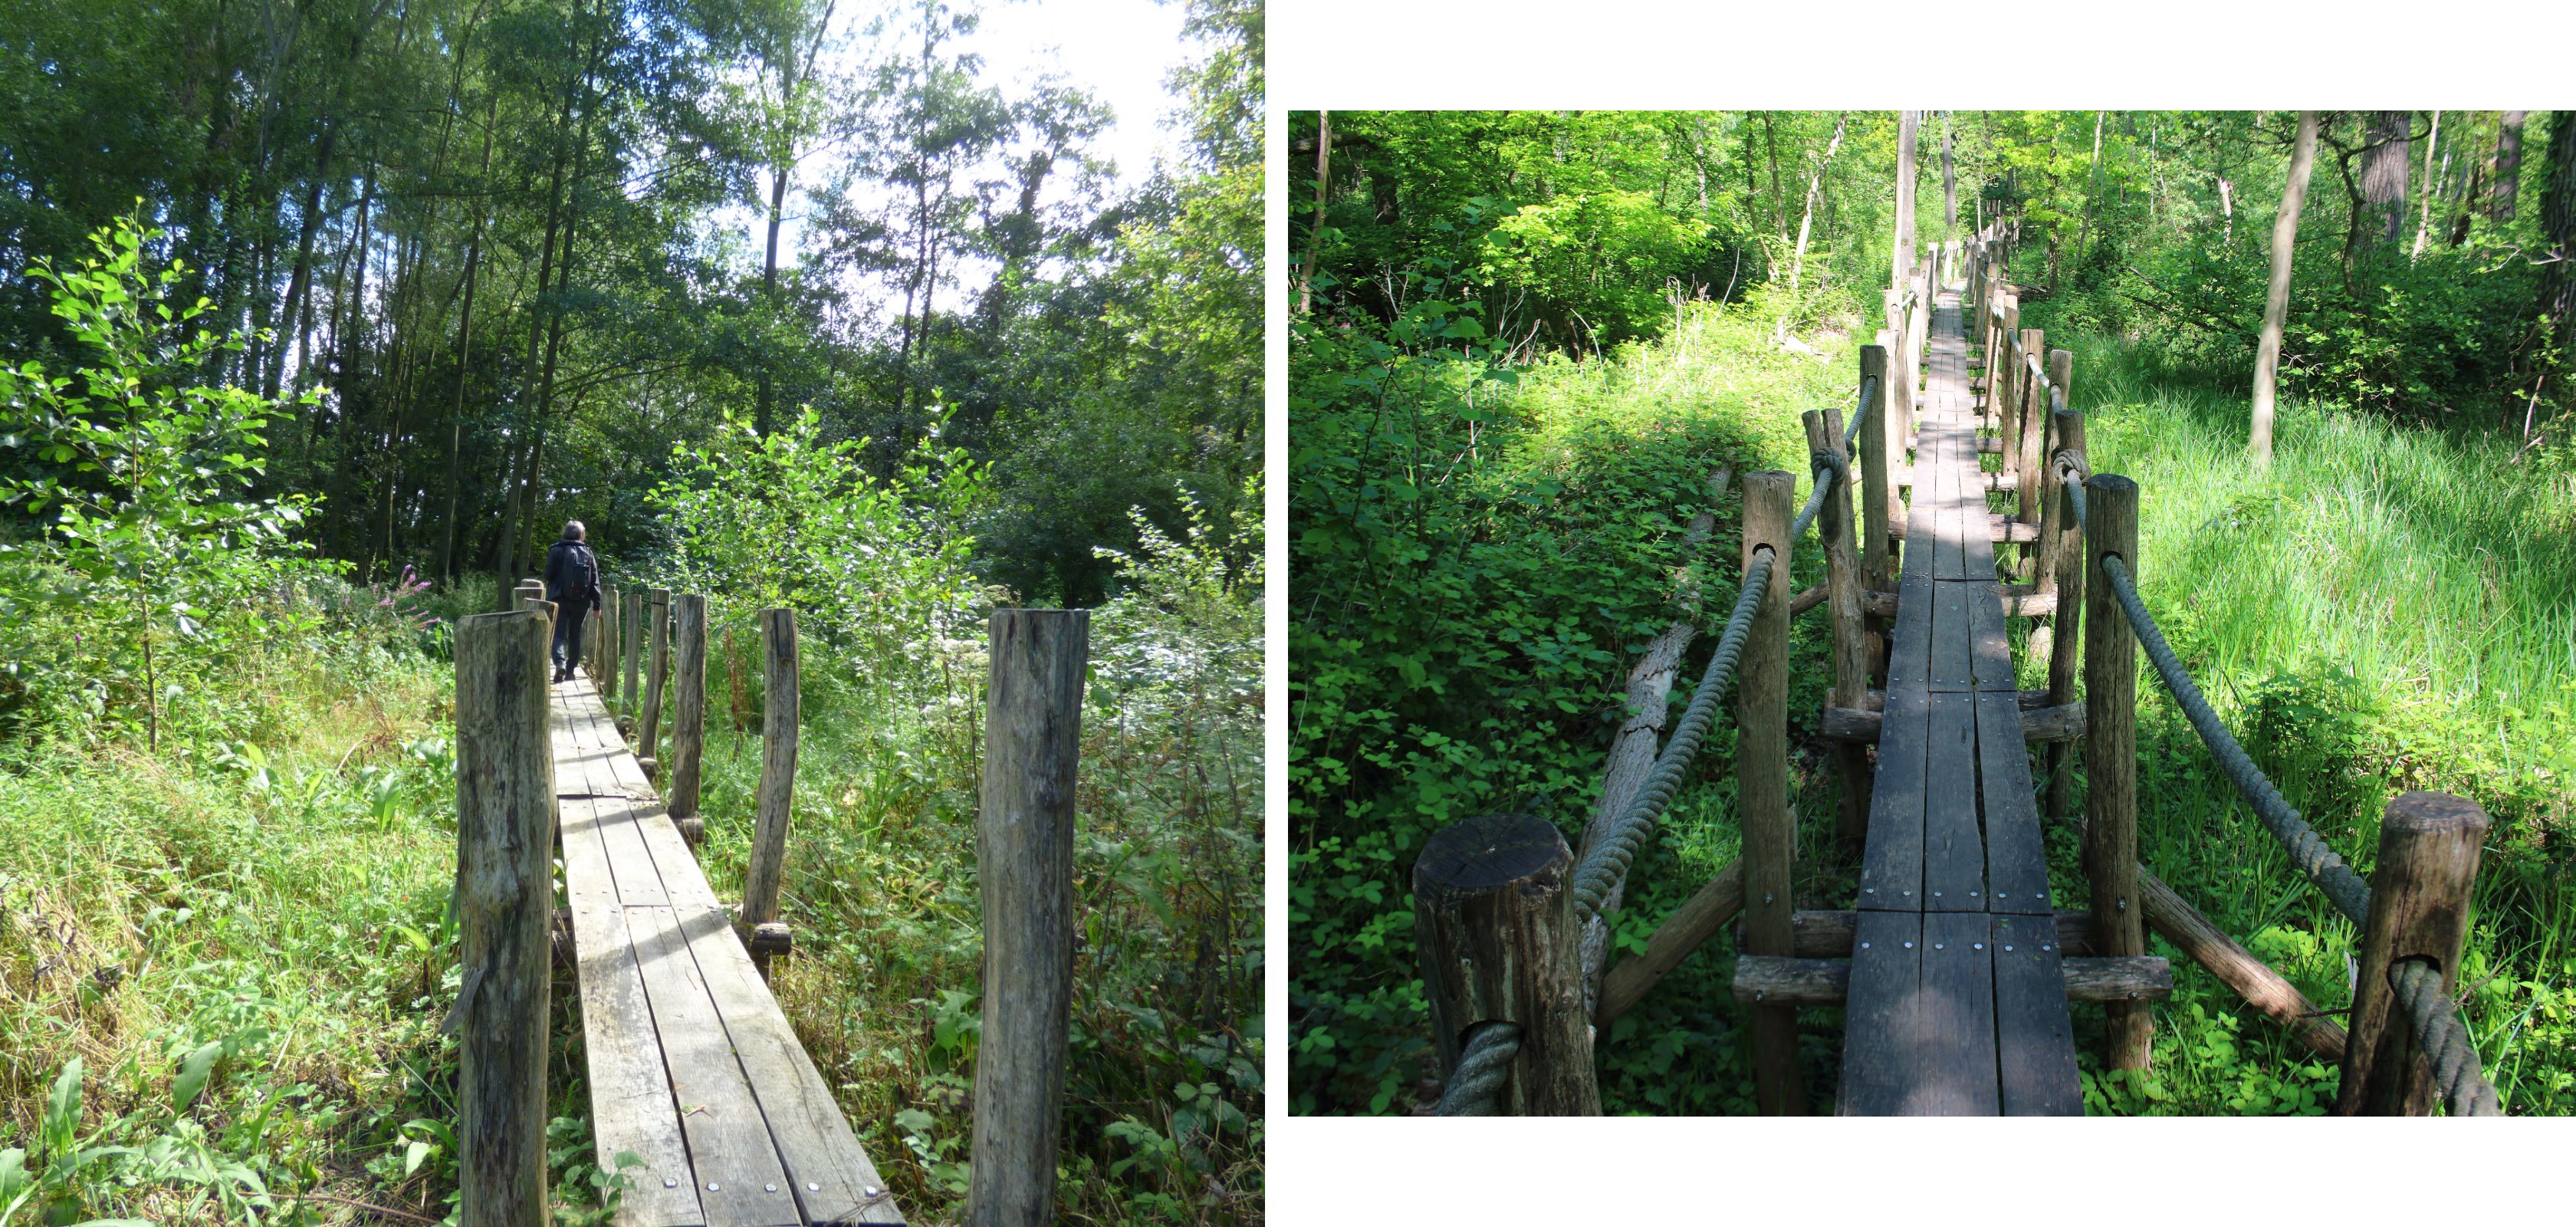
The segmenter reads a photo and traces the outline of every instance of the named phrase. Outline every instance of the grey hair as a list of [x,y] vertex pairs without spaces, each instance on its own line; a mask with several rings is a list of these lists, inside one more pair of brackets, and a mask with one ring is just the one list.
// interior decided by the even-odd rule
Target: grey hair
[[563,539],[571,541],[580,541],[586,538],[586,528],[579,520],[570,520],[565,526],[563,532]]

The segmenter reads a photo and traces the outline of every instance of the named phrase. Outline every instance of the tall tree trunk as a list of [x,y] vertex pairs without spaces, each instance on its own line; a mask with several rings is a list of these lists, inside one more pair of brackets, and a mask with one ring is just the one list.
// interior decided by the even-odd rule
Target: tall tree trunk
[[[458,505],[462,474],[462,424],[465,413],[467,386],[471,379],[470,342],[476,289],[488,207],[477,198],[465,270],[457,346],[457,371],[448,454],[446,514],[437,567],[442,583],[456,577],[454,563],[459,511]],[[499,102],[499,90],[494,90],[477,179],[478,186],[487,181]]]
[[1914,222],[1916,169],[1915,152],[1920,112],[1908,110],[1900,113],[1897,147],[1898,164],[1896,174],[1894,241],[1891,256],[1891,286],[1901,288],[1911,274],[1915,261],[1915,229]]
[[2425,175],[2418,232],[2410,252],[2410,263],[2419,259],[2428,237],[2433,201],[2440,185],[2435,160],[2439,147],[2441,111],[2435,109],[2432,113],[2426,154]]
[[2563,353],[2570,349],[2568,329],[2571,316],[2576,316],[2576,276],[2570,276],[2571,261],[2576,261],[2576,111],[2553,111],[2547,154],[2547,178],[2542,200],[2542,236],[2548,247],[2539,282],[2539,311],[2551,327]]
[[2498,140],[2488,184],[2488,211],[2490,219],[2500,227],[2515,219],[2520,173],[2522,130],[2529,112],[2522,110],[2500,111]]
[[2299,216],[2313,166],[2318,129],[2317,111],[2300,111],[2292,160],[2274,227],[2269,286],[2254,378],[2249,454],[2259,470],[2271,461],[2277,369],[2293,268]]
[[1797,239],[1790,283],[1793,294],[1799,288],[1812,225],[1821,188],[1821,180],[1843,137],[1846,119],[1838,113],[1835,126],[1826,151],[1811,174]]
[[1774,215],[1774,231],[1785,245],[1788,239],[1785,215],[1785,201],[1780,180],[1775,126],[1773,113],[1765,110],[1763,117],[1766,158],[1771,186],[1770,192]]
[[2382,244],[2393,245],[2401,241],[2404,206],[2409,194],[2411,112],[2403,111],[2374,111],[2370,129],[2370,144],[2365,151],[2360,183],[2368,223],[2376,229]]
[[1957,219],[1956,214],[1957,197],[1954,158],[1954,143],[1950,114],[1945,111],[1942,137],[1941,162],[1944,197],[1944,216],[1945,238],[1955,237]]
[[[2075,250],[2074,265],[2080,272],[2088,247],[2090,225],[2099,193],[2100,175],[2100,155],[2104,121],[2106,112],[2098,110],[2093,141],[2085,208],[2079,228],[2079,239]],[[2055,287],[2052,280],[2052,293]]]
[[1299,281],[1298,315],[1307,315],[1311,312],[1312,279],[1316,271],[1322,231],[1325,223],[1331,145],[1330,112],[1319,111],[1314,207],[1307,249],[1304,254]]

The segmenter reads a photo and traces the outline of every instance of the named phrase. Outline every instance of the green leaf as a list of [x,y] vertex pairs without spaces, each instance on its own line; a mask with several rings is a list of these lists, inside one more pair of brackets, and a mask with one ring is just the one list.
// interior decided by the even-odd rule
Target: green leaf
[[183,1061],[173,1089],[174,1109],[184,1112],[191,1106],[202,1090],[218,1057],[222,1055],[224,1044],[220,1041],[212,1041],[200,1046]]
[[83,1073],[83,1060],[75,1055],[66,1065],[54,1083],[41,1129],[41,1134],[50,1157],[58,1158],[69,1150],[75,1137],[81,1100],[80,1089]]

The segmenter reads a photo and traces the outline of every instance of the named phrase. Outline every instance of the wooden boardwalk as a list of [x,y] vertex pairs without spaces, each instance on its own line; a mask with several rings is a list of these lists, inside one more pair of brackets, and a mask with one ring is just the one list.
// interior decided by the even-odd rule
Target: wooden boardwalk
[[641,1159],[615,1222],[628,1227],[802,1227],[809,1224],[902,1223],[902,1215],[718,904],[689,848],[586,677],[553,687],[551,725],[564,878],[577,951],[587,1070],[598,1162],[612,1172],[621,1151]]
[[1848,995],[1840,1111],[1849,1114],[2081,1114],[2081,1104],[2063,970],[1994,553],[1995,525],[1985,496],[1994,475],[1981,472],[1978,411],[1967,379],[1967,344],[1957,290],[1939,293],[1929,333],[1883,716],[1861,877]]

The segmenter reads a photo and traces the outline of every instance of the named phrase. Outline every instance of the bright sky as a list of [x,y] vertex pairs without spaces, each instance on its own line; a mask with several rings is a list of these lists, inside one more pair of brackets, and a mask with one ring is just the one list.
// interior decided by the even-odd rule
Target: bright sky
[[[1186,12],[1178,0],[987,0],[975,33],[950,45],[951,53],[970,52],[983,58],[980,80],[1011,98],[1022,97],[1033,82],[1052,71],[1113,109],[1115,123],[1093,143],[1094,153],[1116,163],[1119,189],[1136,187],[1150,177],[1156,156],[1172,157],[1179,145],[1176,131],[1167,124],[1180,102],[1165,92],[1164,79],[1171,70],[1198,54],[1196,44],[1183,45],[1181,31]],[[830,159],[814,158],[799,166],[781,237],[781,264],[792,265],[801,250],[802,190],[823,183],[839,169]],[[756,263],[763,243],[761,212],[743,205],[721,210],[714,224],[743,236],[743,248]],[[844,0],[834,19],[835,37],[852,35],[901,0]],[[958,294],[979,289],[992,273],[990,266],[975,262],[960,271],[958,285],[941,292],[941,306],[955,308]],[[850,37],[842,54],[843,67],[856,69],[873,51],[863,37]]]

